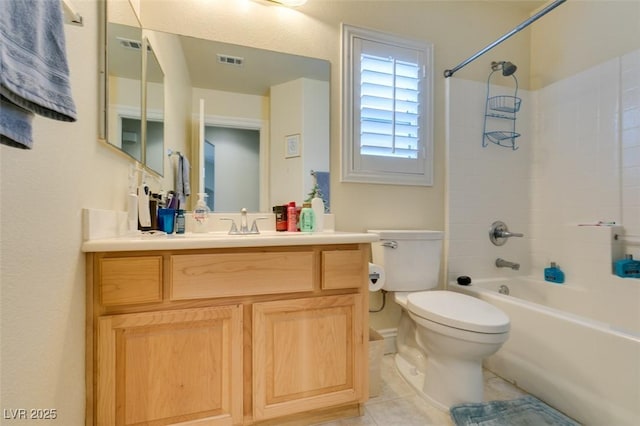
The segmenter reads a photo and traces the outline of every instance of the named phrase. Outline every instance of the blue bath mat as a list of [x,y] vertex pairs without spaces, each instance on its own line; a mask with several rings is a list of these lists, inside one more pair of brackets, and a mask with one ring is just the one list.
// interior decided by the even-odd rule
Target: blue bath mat
[[450,408],[451,416],[457,426],[579,426],[580,424],[561,413],[532,396],[525,396],[517,399],[505,401],[494,401],[483,403],[469,403],[456,405]]

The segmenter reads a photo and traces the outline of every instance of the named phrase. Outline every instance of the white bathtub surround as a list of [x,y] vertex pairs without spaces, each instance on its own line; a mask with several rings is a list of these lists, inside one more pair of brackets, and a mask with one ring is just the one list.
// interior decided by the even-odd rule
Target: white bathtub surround
[[[640,416],[640,388],[638,382],[640,375],[640,321],[635,330],[622,331],[600,320],[591,320],[579,315],[582,308],[581,290],[574,287],[523,279],[507,279],[503,280],[478,280],[468,287],[450,283],[450,289],[473,295],[491,303],[509,315],[511,322],[511,336],[499,352],[485,360],[485,367],[584,424],[597,426],[602,425],[631,426],[636,425]],[[496,292],[501,284],[510,287],[510,296],[505,296]],[[616,305],[608,305],[610,312],[616,312]]]
[[[532,104],[530,93],[520,89],[518,95],[523,99],[516,123],[516,131],[523,135],[516,140],[519,147],[516,151],[489,143],[486,148],[482,148],[483,117],[486,95],[486,83],[450,78],[450,107],[448,111],[450,121],[448,147],[449,151],[448,200],[447,225],[449,277],[463,275],[489,277],[494,276],[508,277],[528,273],[530,269],[530,199],[529,189],[532,164],[531,157],[533,139],[531,126]],[[495,246],[490,242],[488,231],[491,224],[498,220],[505,222],[511,232],[524,233],[524,238],[510,238],[504,246]],[[500,257],[520,264],[519,271],[495,267],[495,259]]]
[[[515,128],[523,135],[518,140],[519,149],[515,151],[490,144],[485,148],[481,147],[482,125],[486,87],[484,83],[450,78],[448,115],[449,123],[448,151],[449,155],[447,233],[449,278],[464,275],[480,278],[538,274],[553,260],[565,269],[576,262],[570,258],[574,243],[567,240],[566,226],[603,221],[613,221],[624,226],[624,233],[640,236],[640,50],[609,61],[534,92],[520,91],[522,105]],[[496,247],[488,241],[487,228],[496,219],[507,223],[511,231],[525,233],[525,238],[511,238],[504,246]],[[519,272],[493,266],[497,257],[521,263]],[[625,242],[625,251],[640,259],[640,245]],[[572,271],[566,271],[567,279],[571,281]],[[590,266],[582,264],[576,271]]]
[[[619,228],[577,226],[584,223],[616,222],[626,235],[640,235],[640,54],[638,50],[613,59],[533,92],[521,91],[523,100],[515,128],[522,133],[517,151],[495,146],[481,147],[482,119],[486,89],[485,84],[449,78],[447,209],[446,224],[448,253],[447,264],[448,280],[453,281],[458,275],[469,275],[475,282],[484,278],[511,278],[529,276],[537,280],[515,280],[511,286],[512,295],[528,281],[541,306],[531,306],[510,298],[482,297],[504,310],[512,320],[511,338],[498,353],[487,360],[487,364],[500,375],[516,381],[522,388],[588,425],[614,424],[627,425],[637,424],[639,418],[640,382],[640,286],[637,279],[620,278],[612,274],[612,262],[627,252],[640,259],[640,245],[628,240],[614,240],[613,235]],[[525,233],[525,238],[511,238],[504,246],[496,247],[489,242],[486,230],[494,220],[504,220],[512,231]],[[566,274],[566,283],[561,285],[542,282],[543,269],[555,261]],[[519,271],[493,266],[497,257],[522,264]],[[556,306],[560,311],[548,316],[543,305]]]

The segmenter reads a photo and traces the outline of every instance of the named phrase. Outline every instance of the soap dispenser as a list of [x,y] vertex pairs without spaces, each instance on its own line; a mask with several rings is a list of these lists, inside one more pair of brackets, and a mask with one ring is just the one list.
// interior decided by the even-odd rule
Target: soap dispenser
[[551,262],[549,267],[544,269],[544,279],[549,282],[558,283],[564,283],[565,279],[564,271],[563,273],[560,269],[555,262]]
[[205,193],[198,193],[198,199],[195,207],[193,212],[194,224],[194,232],[201,233],[207,232],[207,226],[208,218],[210,210],[205,201],[207,194]]
[[138,231],[138,196],[137,192],[138,182],[138,174],[136,170],[132,164],[129,173],[129,181],[127,199],[127,210],[128,214],[127,221],[127,227],[129,232],[134,232],[134,233]]
[[614,273],[619,276],[625,278],[640,278],[640,260],[634,260],[632,254],[627,254],[624,259],[617,260],[614,264]]

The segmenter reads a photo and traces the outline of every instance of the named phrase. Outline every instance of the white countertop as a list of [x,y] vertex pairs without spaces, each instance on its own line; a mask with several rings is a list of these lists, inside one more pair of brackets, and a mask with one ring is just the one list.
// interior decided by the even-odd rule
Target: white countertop
[[136,251],[149,250],[171,250],[221,248],[279,246],[333,244],[368,243],[379,240],[379,235],[370,233],[359,233],[330,231],[317,233],[288,232],[265,231],[258,235],[230,235],[226,232],[193,233],[161,235],[148,235],[142,234],[90,240],[84,242],[82,246],[82,252]]

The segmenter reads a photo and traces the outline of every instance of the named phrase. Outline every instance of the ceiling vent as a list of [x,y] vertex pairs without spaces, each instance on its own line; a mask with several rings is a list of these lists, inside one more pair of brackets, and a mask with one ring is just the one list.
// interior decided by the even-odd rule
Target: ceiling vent
[[240,66],[242,66],[245,59],[241,57],[237,57],[223,54],[217,54],[218,62],[224,64]]
[[[117,37],[118,42],[119,42],[121,47],[129,49],[137,50],[141,50],[142,48],[142,42],[139,40],[128,39],[119,37]],[[147,50],[150,51],[150,46],[147,46]]]

